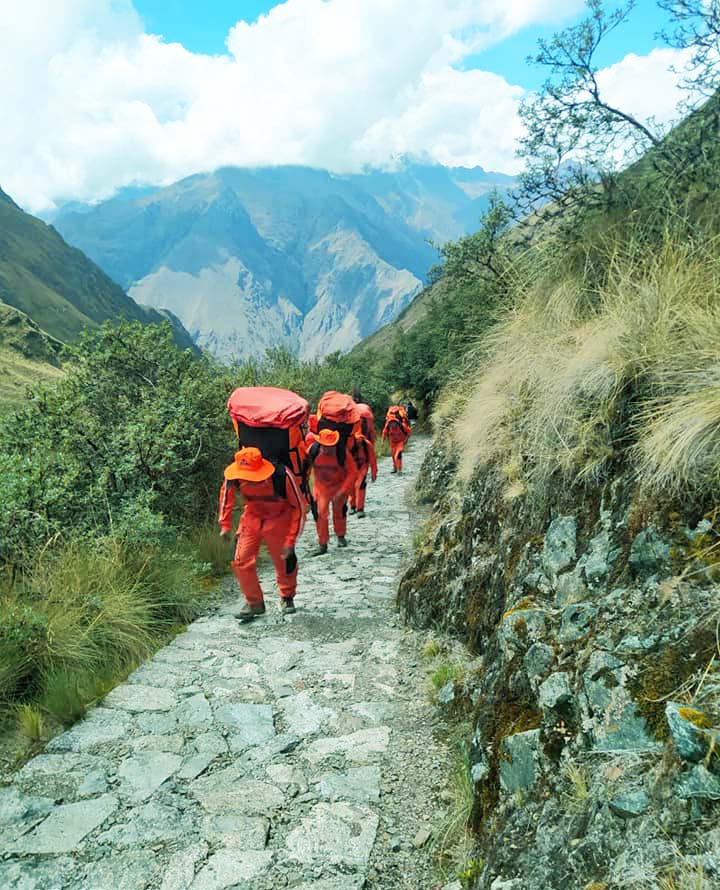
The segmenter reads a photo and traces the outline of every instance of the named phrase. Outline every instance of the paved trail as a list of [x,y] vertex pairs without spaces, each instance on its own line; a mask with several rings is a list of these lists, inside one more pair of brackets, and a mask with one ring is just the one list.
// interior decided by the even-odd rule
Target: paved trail
[[263,579],[269,609],[266,617],[243,627],[230,617],[235,600],[192,625],[115,690],[79,724],[50,743],[45,753],[31,760],[0,793],[0,889],[7,890],[198,890],[294,888],[301,890],[359,890],[363,888],[426,890],[434,886],[423,841],[435,798],[442,792],[444,752],[433,737],[433,710],[427,703],[417,662],[417,639],[394,618],[395,579],[407,554],[414,521],[406,498],[426,444],[419,440],[408,456],[405,476],[391,476],[389,460],[382,460],[378,484],[369,487],[368,518],[350,520],[349,548],[312,561],[304,556],[315,544],[311,523],[298,549],[301,565],[297,615],[281,617],[268,570]]

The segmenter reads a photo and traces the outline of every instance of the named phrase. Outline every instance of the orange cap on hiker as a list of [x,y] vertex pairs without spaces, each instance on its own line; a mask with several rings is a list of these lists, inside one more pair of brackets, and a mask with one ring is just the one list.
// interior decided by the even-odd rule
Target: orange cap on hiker
[[337,430],[323,429],[317,434],[316,438],[320,445],[328,447],[331,447],[337,444],[340,438],[340,434]]
[[264,459],[260,450],[253,447],[246,447],[236,452],[234,462],[227,467],[224,474],[225,478],[230,480],[235,479],[258,482],[268,479],[275,471],[274,465],[269,461]]

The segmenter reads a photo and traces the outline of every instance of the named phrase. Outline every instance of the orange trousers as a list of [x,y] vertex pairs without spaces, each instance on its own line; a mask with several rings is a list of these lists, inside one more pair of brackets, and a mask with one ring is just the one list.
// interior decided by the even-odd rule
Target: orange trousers
[[402,460],[404,448],[407,441],[407,439],[403,439],[396,442],[394,441],[390,441],[393,465],[398,472],[402,472]]
[[369,467],[364,470],[360,469],[360,474],[356,479],[353,490],[350,496],[350,502],[352,507],[359,511],[364,511],[366,499],[367,482]]
[[256,564],[261,543],[265,543],[275,567],[276,575],[281,598],[290,598],[295,595],[297,584],[297,565],[292,573],[287,573],[281,551],[289,530],[292,519],[292,511],[288,510],[272,518],[262,518],[247,512],[243,513],[238,527],[237,540],[232,567],[246,602],[252,605],[263,603],[263,594],[259,581]]
[[347,507],[348,493],[342,489],[330,488],[320,485],[316,481],[313,494],[316,502],[318,515],[316,523],[318,540],[319,545],[327,545],[329,538],[329,519],[330,505],[332,505],[333,529],[338,538],[346,535],[347,521],[346,521],[348,506]]

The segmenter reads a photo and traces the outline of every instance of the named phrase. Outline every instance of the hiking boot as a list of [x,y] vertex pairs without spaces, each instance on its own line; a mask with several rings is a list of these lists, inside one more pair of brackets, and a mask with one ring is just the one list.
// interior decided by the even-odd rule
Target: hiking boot
[[393,474],[397,473],[397,469],[393,466],[391,473]]
[[347,540],[346,540],[345,536],[338,536],[337,541],[338,547],[339,547],[343,548],[348,546]]
[[352,507],[351,505],[349,513],[354,514],[357,512],[355,507],[353,506]]
[[365,518],[366,515],[364,510],[361,510],[357,512],[357,517],[360,518]]
[[281,600],[281,612],[284,614],[291,614],[296,612],[296,609],[294,605],[294,597],[282,597]]
[[317,549],[310,554],[310,556],[315,557],[319,556],[326,555],[328,551],[328,547],[327,544],[320,544]]
[[257,604],[252,604],[246,603],[237,611],[233,613],[233,616],[241,622],[244,623],[251,621],[265,613],[266,609],[264,602]]

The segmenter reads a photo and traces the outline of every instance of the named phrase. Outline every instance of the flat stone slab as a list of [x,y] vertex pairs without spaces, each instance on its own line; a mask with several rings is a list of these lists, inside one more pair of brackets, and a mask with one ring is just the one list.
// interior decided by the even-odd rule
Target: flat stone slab
[[380,795],[379,785],[380,781],[380,770],[375,765],[350,769],[345,773],[327,773],[321,776],[319,785],[321,796],[332,801],[343,800],[361,803],[378,802]]
[[139,752],[123,761],[118,769],[118,776],[121,783],[119,793],[134,800],[143,800],[147,798],[178,769],[183,759],[179,755],[162,752]]
[[194,879],[197,864],[207,856],[208,845],[202,842],[179,851],[173,855],[165,872],[160,890],[187,890]]
[[203,693],[199,693],[191,696],[183,701],[172,713],[176,717],[178,724],[182,727],[209,727],[212,723],[213,717],[209,702]]
[[272,860],[272,853],[265,851],[249,850],[245,851],[233,850],[225,850],[218,852],[211,856],[206,865],[199,871],[190,887],[190,890],[224,890],[229,887],[238,885],[238,890],[244,890],[250,887],[246,882],[258,877],[268,869]]
[[108,787],[105,761],[96,756],[86,754],[66,753],[46,754],[37,756],[27,763],[14,777],[14,783],[23,790],[30,792],[40,790],[46,795],[66,799],[80,799],[104,793]]
[[270,823],[267,818],[243,816],[229,813],[208,816],[203,820],[200,831],[203,837],[210,843],[224,847],[258,850],[263,850],[267,845]]
[[394,705],[388,702],[374,701],[364,701],[350,705],[349,710],[353,713],[373,724],[381,724],[391,720],[395,713],[396,709]]
[[189,789],[206,811],[213,814],[268,815],[283,806],[285,796],[277,787],[268,783],[255,780],[227,780],[231,774],[238,775],[233,767],[195,780]]
[[0,861],[0,887],[4,890],[54,890],[69,886],[66,880],[76,866],[73,859],[67,856],[57,856],[50,859],[43,859],[35,858],[31,859],[13,860],[5,862]]
[[272,709],[271,705],[242,703],[228,703],[217,707],[215,712],[216,720],[229,729],[232,733],[235,745],[242,745],[250,747],[269,741],[275,734]]
[[337,717],[337,713],[330,708],[322,706],[314,701],[308,692],[303,691],[299,694],[282,699],[279,703],[280,708],[290,731],[299,736],[305,736],[318,733],[326,724]]
[[70,751],[75,752],[87,751],[126,739],[130,733],[131,718],[123,712],[101,707],[91,710],[85,718],[68,731],[52,739],[45,748],[47,753]]
[[42,797],[26,794],[15,787],[0,788],[0,851],[5,849],[43,820],[52,810],[55,802],[53,798]]
[[302,818],[301,825],[290,833],[287,839],[287,853],[290,858],[305,864],[322,864],[344,865],[364,868],[367,864],[374,842],[379,821],[378,816],[369,809],[339,802],[317,804],[306,818]]
[[8,852],[48,854],[68,853],[76,849],[82,840],[90,833],[101,825],[118,807],[118,799],[108,794],[91,800],[68,804],[56,807],[45,820],[26,836],[18,840]]
[[[154,854],[148,851],[137,851],[115,852],[98,861],[93,862],[86,866],[81,878],[77,882],[65,886],[74,890],[125,890],[136,890],[156,885],[160,875],[160,866]],[[43,888],[43,890],[55,890],[55,886],[51,884],[49,888]]]
[[389,743],[389,731],[385,726],[371,729],[360,730],[349,735],[331,738],[319,739],[309,744],[305,753],[306,758],[311,762],[318,762],[333,754],[340,753],[345,754],[349,760],[357,762],[366,762],[375,756],[387,750]]
[[100,835],[98,841],[111,844],[114,848],[119,849],[148,846],[153,844],[169,842],[193,833],[194,829],[193,821],[189,816],[185,816],[175,808],[152,801],[146,804],[133,808],[124,815],[122,820]]
[[106,697],[103,704],[107,707],[132,712],[161,711],[170,711],[178,705],[177,696],[169,689],[139,684],[123,684],[110,692]]

